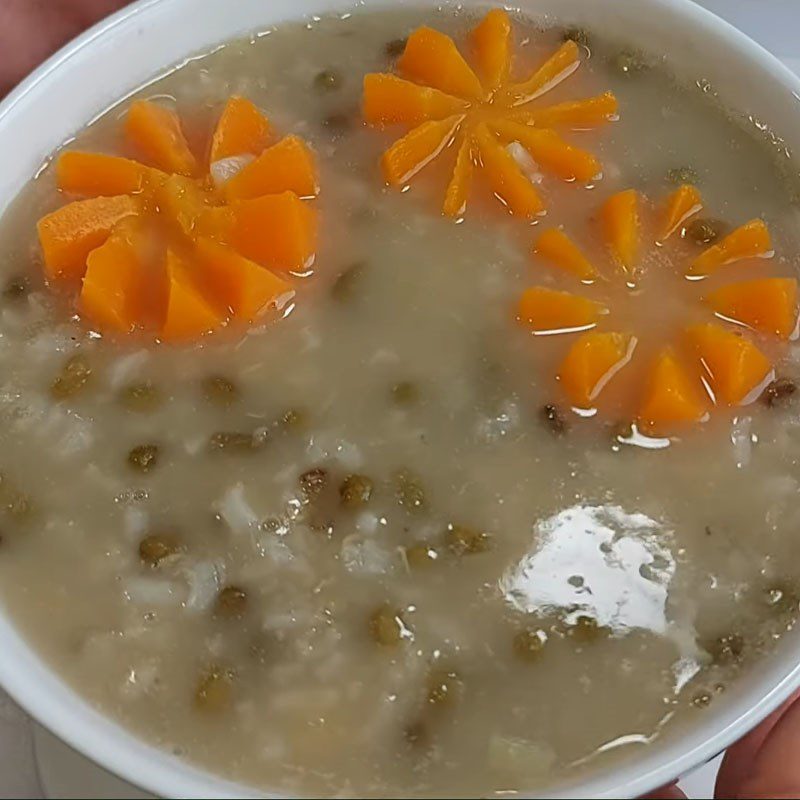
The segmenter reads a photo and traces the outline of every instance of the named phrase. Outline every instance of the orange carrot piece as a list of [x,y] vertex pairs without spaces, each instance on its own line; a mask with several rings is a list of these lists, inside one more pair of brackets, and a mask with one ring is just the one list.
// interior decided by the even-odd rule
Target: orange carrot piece
[[687,273],[690,276],[704,276],[710,274],[720,267],[745,259],[752,258],[769,257],[772,253],[772,245],[768,227],[761,219],[754,219],[735,230],[718,243],[705,251],[692,263]]
[[110,196],[140,193],[151,181],[156,182],[166,177],[163,173],[132,160],[111,155],[73,151],[68,151],[61,154],[56,164],[56,172],[58,188],[65,192],[90,196]]
[[485,125],[480,125],[475,129],[474,140],[480,159],[481,170],[494,194],[508,209],[512,214],[529,219],[535,217],[543,211],[545,206],[540,194],[513,157],[488,129]]
[[121,220],[138,214],[141,208],[135,198],[124,195],[113,197],[101,197],[73,202],[43,217],[38,224],[39,239],[43,250],[45,271],[49,280],[63,279],[78,280],[85,272],[87,258],[90,252],[104,243],[113,229]]
[[740,282],[721,287],[704,298],[716,314],[747,326],[763,333],[777,336],[785,340],[789,339],[795,330],[798,316],[798,283],[796,279],[782,278],[769,278]]
[[261,111],[249,100],[240,96],[231,96],[228,101],[219,120],[211,143],[210,158],[211,163],[227,158],[246,154],[259,155],[267,145],[270,129],[269,121]]
[[212,197],[202,189],[197,181],[178,175],[172,175],[154,192],[158,211],[169,223],[175,229],[188,236],[192,236],[198,219],[212,203]]
[[575,406],[586,409],[591,408],[599,395],[608,383],[631,359],[637,340],[629,334],[614,332],[591,332],[584,334],[575,341],[559,367],[558,377],[567,395]]
[[584,282],[594,281],[598,276],[598,272],[594,266],[564,231],[554,228],[543,230],[535,243],[533,252],[542,259],[559,268],[574,275]]
[[225,184],[225,192],[229,199],[248,199],[268,194],[277,194],[288,190],[302,197],[316,196],[319,190],[317,169],[314,154],[302,139],[291,134],[268,148],[254,161],[246,166]]
[[639,198],[637,192],[631,189],[617,193],[608,198],[601,209],[600,215],[604,239],[618,265],[631,276],[637,268],[640,243]]
[[473,149],[471,136],[465,136],[460,146],[457,154],[452,177],[446,191],[443,207],[443,213],[450,218],[456,218],[463,214],[466,208],[468,196],[474,171]]
[[689,218],[702,209],[703,205],[702,198],[697,188],[689,184],[683,184],[668,197],[663,214],[659,237],[660,241],[664,241],[682,225]]
[[589,181],[601,173],[601,164],[591,153],[571,145],[565,141],[552,130],[530,126],[511,121],[499,120],[490,125],[505,143],[516,141],[523,146],[542,169],[552,173],[565,180]]
[[168,287],[168,297],[166,314],[161,334],[162,340],[170,342],[191,340],[212,332],[223,325],[224,320],[203,296],[195,280],[194,270],[173,251],[168,249],[166,257],[166,267]]
[[81,313],[102,332],[131,333],[141,321],[142,290],[144,278],[141,248],[137,240],[137,234],[122,223],[117,227],[104,244],[92,251],[87,258],[87,267],[82,286],[79,302]]
[[525,290],[520,299],[518,309],[518,320],[538,333],[551,333],[588,328],[594,326],[606,309],[599,303],[578,295],[537,286]]
[[748,339],[738,333],[730,331],[715,322],[691,327],[687,332],[688,340],[701,361],[706,372],[717,403],[735,405],[751,400],[755,391],[764,385],[772,373],[771,363],[763,353]]
[[454,116],[441,120],[426,122],[408,132],[405,136],[395,142],[383,155],[382,166],[384,177],[387,183],[394,186],[403,185],[439,155],[453,140],[456,130],[463,118],[462,116]]
[[576,70],[580,64],[578,45],[573,40],[568,40],[538,69],[524,82],[509,87],[503,93],[503,99],[508,103],[515,106],[527,103],[564,80]]
[[511,36],[511,22],[505,10],[495,8],[489,11],[470,35],[470,44],[484,88],[488,91],[494,90],[507,80],[510,69],[512,51]]
[[612,92],[608,91],[598,96],[578,101],[568,101],[551,106],[531,109],[522,108],[512,112],[511,119],[522,123],[546,128],[564,126],[574,129],[584,129],[597,127],[613,120],[618,112],[618,103],[616,97]]
[[294,294],[291,284],[283,278],[232,250],[209,239],[202,238],[197,242],[196,253],[198,261],[197,271],[207,290],[206,295],[222,305],[234,319],[253,322],[273,304],[282,304]]
[[679,360],[672,348],[666,348],[657,356],[648,379],[638,415],[639,422],[646,429],[659,431],[675,425],[701,421],[706,416],[708,409],[707,399],[699,383]]
[[313,263],[316,245],[316,215],[310,204],[299,199],[294,193],[285,192],[237,202],[227,207],[210,209],[198,221],[197,234],[231,246],[242,255],[262,265],[289,271],[303,271]]
[[451,37],[431,28],[423,26],[414,31],[409,37],[404,51],[397,63],[398,71],[405,77],[413,81],[465,99],[475,100],[483,97],[483,90],[479,79],[461,55]]
[[365,121],[371,125],[384,125],[400,123],[416,125],[429,120],[438,120],[455,114],[465,109],[469,105],[466,101],[430,87],[422,86],[388,73],[372,73],[364,76],[362,108]]
[[175,112],[149,101],[137,101],[132,104],[126,116],[125,127],[126,136],[141,155],[154,166],[166,172],[190,176],[197,172],[197,163],[189,147],[180,125],[180,120]]

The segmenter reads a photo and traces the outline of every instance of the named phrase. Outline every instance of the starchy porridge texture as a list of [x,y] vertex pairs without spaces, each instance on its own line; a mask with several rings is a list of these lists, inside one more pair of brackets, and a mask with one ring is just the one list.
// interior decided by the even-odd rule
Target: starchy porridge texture
[[[73,294],[45,286],[35,222],[64,203],[49,167],[20,196],[0,225],[0,591],[12,617],[63,677],[92,703],[151,742],[242,783],[299,794],[474,796],[535,789],[625,756],[713,711],[721,693],[793,624],[798,604],[798,371],[793,343],[754,332],[775,377],[758,401],[719,410],[707,422],[682,426],[672,438],[642,438],[616,398],[592,417],[576,413],[558,375],[567,336],[535,336],[515,318],[522,292],[533,285],[578,293],[575,276],[553,269],[532,253],[542,229],[563,226],[600,271],[612,268],[596,223],[600,207],[613,194],[634,188],[646,214],[682,183],[697,186],[705,207],[663,247],[642,247],[642,291],[608,286],[621,318],[653,352],[682,326],[714,318],[684,293],[684,268],[721,237],[755,217],[768,223],[775,256],[726,265],[725,281],[797,276],[800,214],[783,156],[762,135],[717,108],[705,84],[677,86],[665,60],[596,33],[514,21],[515,68],[523,75],[571,38],[584,61],[574,76],[548,93],[547,103],[615,92],[620,120],[563,136],[599,159],[603,176],[589,181],[542,180],[546,217],[510,215],[477,179],[462,223],[440,213],[452,163],[440,158],[415,177],[408,192],[385,186],[380,156],[403,132],[363,124],[362,76],[393,71],[410,32],[424,22],[462,42],[476,19],[463,13],[359,10],[351,15],[270,29],[188,61],[137,96],[176,107],[198,155],[231,95],[246,97],[267,113],[274,130],[307,140],[319,161],[318,240],[312,276],[292,278],[297,293],[288,312],[263,324],[170,345],[135,335],[97,336],[73,313]],[[127,155],[119,133],[129,99],[80,134],[67,148]]]

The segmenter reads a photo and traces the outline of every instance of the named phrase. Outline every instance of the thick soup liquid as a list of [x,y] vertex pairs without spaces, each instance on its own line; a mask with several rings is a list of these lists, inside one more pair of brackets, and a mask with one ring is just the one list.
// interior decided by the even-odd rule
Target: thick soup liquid
[[[228,95],[242,93],[268,112],[277,131],[299,133],[315,146],[321,164],[320,243],[314,269],[288,317],[236,340],[221,336],[187,348],[120,342],[90,336],[41,282],[34,222],[61,202],[48,168],[24,192],[0,228],[3,277],[31,280],[0,301],[1,587],[9,612],[61,674],[90,701],[156,745],[244,783],[299,794],[476,796],[542,787],[641,748],[712,711],[720,693],[792,624],[797,607],[797,448],[800,418],[791,400],[738,407],[656,450],[632,445],[615,410],[584,420],[565,405],[555,373],[568,345],[564,336],[534,337],[512,318],[519,293],[532,283],[573,290],[564,277],[534,261],[530,251],[538,227],[510,219],[489,193],[474,195],[461,225],[439,216],[444,175],[436,163],[404,193],[385,188],[379,169],[380,154],[396,136],[363,126],[359,109],[363,73],[392,69],[391,43],[424,22],[463,38],[473,19],[464,14],[359,10],[351,16],[283,26],[188,61],[141,91],[141,97],[173,100],[192,132],[210,131]],[[658,58],[641,71],[620,69],[620,47],[597,31],[581,71],[552,92],[552,102],[613,90],[620,100],[620,122],[567,137],[599,155],[604,175],[588,189],[545,178],[549,224],[566,226],[608,279],[585,289],[612,309],[621,329],[635,331],[644,362],[705,311],[680,270],[701,248],[687,238],[645,247],[642,278],[634,291],[617,278],[591,219],[609,193],[633,187],[660,204],[671,189],[669,171],[691,166],[711,216],[732,228],[756,216],[768,221],[777,254],[758,275],[796,275],[799,220],[778,158],[760,136],[727,117],[698,86],[676,86]],[[538,63],[561,43],[562,31],[518,21],[515,32],[519,69]],[[77,136],[80,149],[118,152],[122,104]],[[52,383],[76,353],[92,372],[67,398],[53,396]],[[798,372],[790,349],[764,346],[781,377]],[[616,386],[620,407],[644,378],[634,370]],[[141,446],[158,457],[145,473],[128,459]],[[335,86],[319,87],[323,69],[336,72]],[[241,446],[254,433],[264,447]]]

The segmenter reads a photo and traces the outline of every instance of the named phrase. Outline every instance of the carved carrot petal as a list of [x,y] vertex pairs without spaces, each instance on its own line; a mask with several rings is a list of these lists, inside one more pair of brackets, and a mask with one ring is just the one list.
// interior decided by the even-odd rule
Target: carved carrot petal
[[597,127],[615,119],[618,109],[618,103],[615,95],[610,91],[596,97],[575,101],[567,101],[553,106],[537,108],[521,108],[511,112],[510,119],[526,124],[547,128],[563,126],[575,129],[585,129]]
[[233,95],[227,102],[216,128],[212,141],[210,159],[211,163],[230,157],[248,154],[258,156],[267,145],[270,128],[268,120],[252,102],[245,98]]
[[69,193],[90,196],[113,196],[139,193],[149,185],[163,182],[167,176],[158,170],[125,158],[104,154],[67,151],[60,156],[56,164],[56,175],[59,190]]
[[488,129],[484,124],[475,129],[474,138],[480,160],[481,170],[495,196],[515,215],[530,219],[544,211],[544,203],[539,193],[530,180],[524,173],[513,157]]
[[166,267],[168,286],[168,296],[166,316],[161,334],[163,341],[178,341],[197,338],[214,331],[224,324],[224,319],[209,303],[203,296],[193,274],[193,269],[171,250],[167,252]]
[[697,188],[689,184],[685,184],[672,193],[667,200],[662,219],[659,236],[660,241],[664,241],[682,225],[689,218],[702,209],[703,205],[701,196]]
[[464,110],[468,105],[467,101],[432,88],[419,85],[391,74],[374,73],[366,75],[364,79],[362,108],[365,121],[372,125],[386,125],[398,123],[417,125],[425,121],[443,119]]
[[127,114],[125,122],[125,130],[129,140],[146,161],[158,168],[167,172],[190,176],[197,172],[197,162],[189,147],[181,127],[179,118],[175,112],[149,101],[137,101],[132,104]]
[[711,323],[687,329],[687,338],[701,362],[707,374],[716,402],[720,404],[735,405],[755,399],[754,395],[761,389],[772,374],[772,367],[770,362],[762,352],[748,339],[717,324]]
[[490,91],[495,89],[506,81],[510,70],[511,54],[511,23],[507,13],[501,9],[493,9],[488,12],[480,24],[473,30],[470,38],[473,53],[480,77],[486,90]]
[[557,333],[591,328],[606,311],[602,305],[584,297],[566,292],[558,291],[543,287],[531,287],[524,292],[520,299],[518,310],[518,320],[537,333]]
[[253,322],[272,305],[286,303],[294,293],[291,284],[285,279],[228,248],[207,239],[200,238],[196,250],[198,273],[205,285],[206,296],[213,298],[235,319]]
[[414,31],[409,37],[404,51],[397,64],[400,73],[411,80],[462,98],[476,100],[482,97],[483,91],[480,81],[459,52],[454,42],[449,36],[428,27],[421,27]]
[[606,243],[617,263],[629,275],[633,275],[638,265],[640,241],[639,198],[636,190],[627,190],[611,196],[604,204],[600,213],[603,235]]
[[572,403],[579,408],[589,409],[594,405],[597,398],[608,383],[630,360],[636,345],[636,339],[629,334],[614,332],[599,333],[591,332],[582,335],[572,346],[562,362],[558,372],[559,380]]
[[784,340],[790,338],[796,327],[798,310],[798,280],[785,278],[769,278],[741,282],[722,287],[707,296],[706,301],[717,314],[766,334],[778,336]]
[[588,181],[598,176],[601,171],[601,164],[591,153],[568,144],[552,130],[529,126],[514,122],[500,120],[490,125],[505,142],[517,141],[526,149],[541,168],[552,173],[565,180]]
[[102,331],[111,330],[120,333],[131,333],[141,321],[145,274],[141,250],[135,234],[127,230],[121,225],[114,231],[106,242],[89,254],[79,302],[82,313]]
[[573,40],[568,40],[526,81],[509,87],[503,93],[503,101],[515,106],[524,104],[534,99],[538,96],[548,91],[571,75],[580,66],[579,51],[577,44]]
[[289,190],[302,197],[312,197],[317,195],[319,190],[318,177],[315,157],[308,145],[297,136],[290,135],[263,151],[259,157],[242,169],[225,184],[225,195],[231,199],[248,199],[268,194],[277,194]]
[[765,223],[759,219],[754,219],[733,231],[720,242],[705,251],[690,266],[687,275],[696,277],[709,275],[720,267],[745,259],[768,257],[772,255],[772,245],[769,231]]
[[48,279],[77,279],[83,276],[86,266],[86,260],[90,252],[104,243],[115,226],[122,220],[140,213],[140,206],[135,198],[125,195],[114,197],[100,197],[71,203],[43,217],[38,224],[39,239],[43,250],[45,269]]
[[392,145],[384,154],[382,161],[383,174],[387,183],[396,186],[405,184],[443,151],[453,140],[457,129],[463,118],[462,116],[453,116],[443,120],[426,122],[411,131]]
[[446,191],[443,212],[446,216],[453,218],[459,217],[465,210],[474,170],[472,135],[465,135],[458,151],[452,177]]
[[706,416],[708,405],[698,378],[693,376],[679,360],[676,354],[671,348],[666,348],[656,359],[649,377],[638,416],[640,423],[645,429],[662,431],[676,424],[698,422]]
[[551,264],[574,275],[582,281],[591,282],[597,278],[598,272],[578,247],[561,229],[547,229],[542,232],[534,246],[534,253],[541,258]]

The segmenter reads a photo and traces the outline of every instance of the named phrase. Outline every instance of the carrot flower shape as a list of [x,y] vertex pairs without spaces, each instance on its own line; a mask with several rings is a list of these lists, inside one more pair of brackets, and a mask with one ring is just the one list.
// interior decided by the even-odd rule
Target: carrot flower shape
[[165,341],[189,341],[234,324],[256,324],[270,308],[279,308],[294,295],[292,274],[307,273],[313,261],[316,245],[316,212],[312,201],[319,191],[315,154],[301,138],[290,135],[273,142],[270,122],[250,100],[231,96],[217,123],[206,159],[192,151],[176,112],[152,102],[139,100],[130,106],[122,126],[129,153],[140,158],[72,151],[63,152],[56,164],[57,183],[64,194],[78,197],[40,220],[38,228],[47,280],[76,292],[78,312],[97,331],[119,335],[145,330]]
[[[679,331],[647,356],[636,343],[653,337],[652,320],[643,315],[646,330],[624,329],[636,319],[630,308],[648,288],[648,270],[666,271],[673,242],[683,237],[684,224],[704,207],[699,189],[689,184],[680,187],[653,211],[644,197],[631,189],[609,196],[598,208],[596,229],[600,255],[591,260],[565,231],[558,228],[544,228],[533,244],[533,256],[555,280],[574,288],[574,292],[533,285],[522,293],[516,311],[517,321],[536,334],[555,334],[575,337],[555,372],[559,387],[572,407],[584,415],[604,410],[607,405],[625,412],[644,434],[668,435],[676,429],[705,421],[714,410],[754,402],[774,375],[772,360],[762,348],[770,339],[773,350],[796,335],[798,326],[798,280],[776,275],[724,283],[704,294],[701,276],[735,261],[750,269],[781,269],[768,261],[773,252],[768,227],[761,219],[746,223],[714,246],[680,261],[673,254],[674,278],[682,295],[694,293],[696,308],[687,310],[687,319],[675,318],[662,329]],[[657,303],[679,315],[684,306],[660,294]],[[615,280],[623,291],[610,291]],[[657,290],[664,292],[663,274]]]
[[426,26],[413,31],[397,64],[397,73],[366,74],[363,85],[363,115],[367,124],[380,128],[401,124],[410,130],[386,150],[382,162],[384,180],[391,186],[405,186],[434,159],[449,159],[452,171],[442,206],[443,214],[454,219],[463,215],[476,177],[501,201],[511,215],[528,218],[544,213],[546,203],[509,146],[517,142],[544,173],[561,180],[584,183],[599,177],[603,169],[594,155],[565,141],[553,128],[593,128],[615,119],[618,101],[611,92],[592,98],[547,105],[539,99],[581,67],[580,51],[573,41],[567,42],[530,74],[519,79],[512,75],[513,40],[511,19],[503,9],[491,9],[468,35],[463,54],[451,37]]

